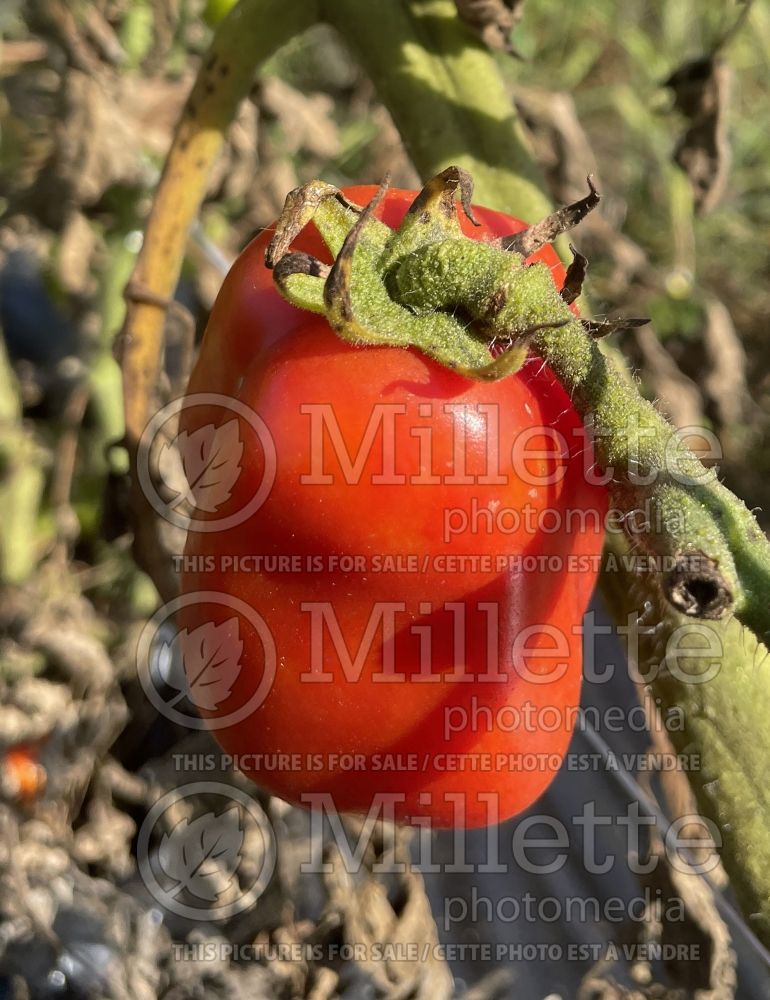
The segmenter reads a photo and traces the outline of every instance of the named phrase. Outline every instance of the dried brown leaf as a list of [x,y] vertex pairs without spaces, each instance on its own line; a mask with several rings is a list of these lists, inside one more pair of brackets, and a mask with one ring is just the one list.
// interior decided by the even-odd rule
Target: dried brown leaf
[[473,30],[487,47],[493,50],[505,51],[513,55],[518,55],[512,45],[510,39],[511,32],[522,16],[523,0],[455,0],[459,17]]
[[737,334],[729,312],[722,302],[713,297],[706,300],[706,323],[703,335],[710,370],[704,381],[705,390],[715,406],[721,425],[727,429],[741,422],[751,403],[747,382],[747,355]]
[[674,94],[674,105],[691,123],[678,142],[674,154],[674,160],[687,175],[691,183],[697,210],[706,213],[717,204],[725,191],[730,163],[730,150],[726,128],[726,113],[729,100],[730,70],[725,62],[712,55],[684,63],[664,83]]
[[293,153],[303,150],[324,159],[329,159],[338,155],[340,147],[338,130],[333,118],[334,102],[330,96],[320,93],[303,94],[277,77],[268,77],[259,85],[259,106],[280,122],[285,138],[288,152]]
[[645,371],[651,382],[655,395],[659,400],[661,406],[677,427],[690,427],[702,425],[704,421],[702,395],[696,383],[681,371],[673,358],[660,341],[651,327],[643,327],[636,331],[636,340],[641,350],[645,365]]
[[52,152],[26,197],[39,217],[53,228],[59,229],[74,208],[94,206],[109,187],[117,183],[129,186],[139,186],[149,181],[148,168],[141,155],[141,133],[137,133],[136,123],[123,109],[111,87],[105,85],[106,81],[73,69],[64,76],[61,114],[56,126]]

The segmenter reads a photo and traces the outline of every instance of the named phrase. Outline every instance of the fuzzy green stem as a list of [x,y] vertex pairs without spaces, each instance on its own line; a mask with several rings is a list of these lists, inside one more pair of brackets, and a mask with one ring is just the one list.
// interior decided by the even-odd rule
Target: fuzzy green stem
[[718,832],[717,847],[750,928],[770,947],[770,839],[768,832],[770,797],[766,775],[770,751],[770,659],[767,648],[735,619],[719,622],[696,623],[675,612],[655,588],[652,577],[633,573],[621,535],[610,533],[605,561],[605,597],[615,618],[624,625],[632,665],[650,685],[663,717],[680,721],[665,728],[676,751],[693,762],[687,773],[696,795],[699,811],[714,823]]

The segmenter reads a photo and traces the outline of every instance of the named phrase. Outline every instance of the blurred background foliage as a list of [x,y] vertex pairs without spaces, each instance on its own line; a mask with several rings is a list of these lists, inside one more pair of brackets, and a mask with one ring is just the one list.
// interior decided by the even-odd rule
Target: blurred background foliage
[[[137,686],[129,651],[136,631],[158,603],[155,588],[130,559],[120,377],[111,346],[124,314],[123,290],[142,242],[142,229],[174,127],[212,32],[233,0],[4,0],[0,6],[0,580],[3,587],[0,651],[0,744],[38,747],[51,801],[68,803],[58,820],[75,846],[68,864],[112,879],[119,859],[128,869],[140,793],[130,783],[143,760],[166,750]],[[751,505],[770,511],[770,354],[766,345],[770,272],[770,5],[694,0],[594,0],[589,4],[527,0],[511,39],[518,58],[499,51],[497,57],[554,203],[566,203],[583,194],[586,174],[594,173],[604,201],[574,238],[591,263],[588,287],[593,314],[650,315],[653,325],[614,338],[645,387],[679,426],[706,426],[723,444],[722,473],[729,486]],[[275,218],[289,189],[315,176],[341,184],[379,179],[390,169],[396,186],[414,187],[420,181],[369,81],[331,29],[318,26],[271,59],[236,117],[188,248],[176,309],[168,315],[164,377],[169,398],[182,390],[189,360],[185,345],[191,327],[200,334],[224,273],[245,242]],[[18,804],[22,792],[6,774],[2,794]],[[27,878],[46,881],[45,869],[30,868]]]

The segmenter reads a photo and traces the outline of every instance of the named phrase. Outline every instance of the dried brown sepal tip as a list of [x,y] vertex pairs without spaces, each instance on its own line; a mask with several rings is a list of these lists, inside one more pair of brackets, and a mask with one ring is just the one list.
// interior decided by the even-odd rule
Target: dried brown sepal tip
[[588,259],[578,252],[574,245],[570,244],[570,249],[573,254],[573,259],[567,270],[564,283],[561,292],[561,297],[566,304],[570,305],[580,296],[588,265]]
[[600,196],[590,175],[587,178],[589,194],[583,198],[558,210],[539,222],[520,232],[499,238],[492,245],[504,250],[517,253],[524,257],[528,257],[563,233],[573,228],[600,203]]
[[345,207],[356,212],[361,212],[361,207],[348,200],[338,188],[325,182],[316,180],[293,189],[287,196],[282,213],[276,225],[276,230],[265,252],[265,265],[272,270],[276,264],[289,250],[290,245],[300,232],[311,220],[321,202],[333,197]]
[[623,330],[627,330],[637,328],[645,325],[650,322],[650,318],[618,318],[616,319],[608,319],[600,321],[590,320],[580,320],[584,328],[594,339],[600,339],[610,334]]
[[298,274],[303,274],[326,279],[332,269],[329,265],[306,253],[297,251],[284,254],[274,265],[273,279],[280,288],[288,277]]
[[456,194],[459,188],[461,203],[464,213],[475,226],[480,225],[472,210],[473,181],[470,174],[462,168],[455,166],[450,166],[427,182],[410,206],[407,214],[411,216],[419,215],[427,222],[432,212],[437,210],[447,218],[454,218],[454,205]]
[[724,578],[719,571],[717,563],[701,551],[690,551],[677,555],[675,567],[663,578],[663,589],[666,597],[674,607],[685,615],[713,620],[721,619],[725,613],[732,605],[733,599],[732,594]]

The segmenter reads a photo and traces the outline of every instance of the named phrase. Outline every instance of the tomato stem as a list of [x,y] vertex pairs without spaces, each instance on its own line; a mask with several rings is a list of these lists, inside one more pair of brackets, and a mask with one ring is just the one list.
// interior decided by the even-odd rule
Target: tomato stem
[[453,0],[390,0],[376,5],[376,17],[372,13],[372,5],[358,0],[322,0],[322,16],[337,29],[356,55],[390,113],[421,178],[432,176],[450,164],[458,164],[473,174],[482,203],[521,209],[513,213],[528,219],[524,206],[536,218],[547,213],[551,206],[543,191],[543,180],[533,158],[496,59],[459,19]]

